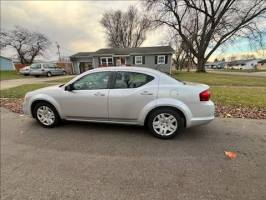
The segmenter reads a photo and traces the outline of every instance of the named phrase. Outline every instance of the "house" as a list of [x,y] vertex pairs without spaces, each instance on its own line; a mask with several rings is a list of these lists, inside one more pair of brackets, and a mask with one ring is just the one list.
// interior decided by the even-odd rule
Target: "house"
[[224,69],[226,62],[224,61],[218,61],[216,62],[206,63],[205,66],[206,69]]
[[238,60],[227,62],[227,68],[232,69],[255,69],[258,62],[258,60],[256,59],[248,59],[246,60]]
[[266,59],[265,59],[258,61],[258,63],[256,69],[261,70],[266,70]]
[[0,57],[0,70],[3,71],[8,71],[15,70],[15,67],[11,59],[1,56]]
[[154,47],[149,47],[127,48],[106,48],[100,49],[95,52],[82,52],[72,55],[70,58],[73,63],[74,67],[74,72],[77,74],[83,73],[83,72],[91,69],[100,67],[117,66],[134,66],[151,68],[159,70],[167,73],[171,73],[172,55],[174,51],[170,46],[158,46]]

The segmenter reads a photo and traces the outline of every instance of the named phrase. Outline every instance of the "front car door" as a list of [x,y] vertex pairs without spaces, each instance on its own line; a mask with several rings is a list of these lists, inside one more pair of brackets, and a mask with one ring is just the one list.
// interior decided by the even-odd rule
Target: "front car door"
[[83,120],[81,119],[88,120],[108,120],[108,99],[109,87],[111,76],[111,72],[95,72],[86,75],[72,83],[73,91],[65,91],[63,97],[59,99],[62,110],[66,118],[76,119]]
[[136,72],[118,71],[115,75],[113,84],[110,90],[109,95],[109,120],[114,121],[133,121],[131,122],[137,121],[140,113],[145,106],[150,102],[156,99],[158,87],[158,79],[153,75]]

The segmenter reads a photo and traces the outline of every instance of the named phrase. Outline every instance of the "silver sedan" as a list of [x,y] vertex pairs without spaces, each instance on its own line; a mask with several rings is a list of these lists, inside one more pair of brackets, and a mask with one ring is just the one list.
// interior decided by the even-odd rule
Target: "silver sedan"
[[61,120],[83,121],[94,122],[126,124],[143,125],[147,126],[152,134],[160,138],[171,138],[183,130],[183,128],[204,124],[209,122],[214,119],[214,105],[210,98],[209,86],[201,84],[181,82],[165,74],[155,70],[139,67],[106,67],[88,71],[78,76],[66,84],[39,89],[26,94],[23,106],[24,112],[34,118],[43,126],[48,128],[56,126]]

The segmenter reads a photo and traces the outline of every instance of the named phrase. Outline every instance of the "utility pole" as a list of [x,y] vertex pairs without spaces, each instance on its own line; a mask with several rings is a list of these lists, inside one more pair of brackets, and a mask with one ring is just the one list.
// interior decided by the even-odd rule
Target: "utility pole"
[[58,60],[61,61],[60,50],[60,44],[59,46],[58,42],[55,42],[58,50],[57,55],[58,53]]

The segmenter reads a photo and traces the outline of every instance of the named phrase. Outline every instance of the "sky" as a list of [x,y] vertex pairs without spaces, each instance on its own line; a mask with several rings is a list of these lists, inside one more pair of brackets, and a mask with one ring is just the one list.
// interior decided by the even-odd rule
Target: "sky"
[[[1,30],[8,30],[13,28],[17,25],[28,28],[29,30],[41,32],[47,36],[52,42],[49,51],[46,55],[46,58],[52,60],[57,58],[55,41],[59,43],[61,47],[60,49],[62,56],[69,56],[78,52],[91,51],[95,51],[101,48],[107,47],[107,43],[105,37],[104,29],[99,22],[104,12],[111,9],[115,10],[117,9],[126,10],[129,5],[134,5],[141,9],[141,3],[138,1],[60,1],[36,1],[1,1]],[[244,54],[251,53],[246,41],[242,40],[238,42],[238,45],[218,50],[211,58],[238,54]],[[147,39],[142,46],[153,46],[165,44],[168,32],[165,28],[147,33]],[[13,58],[14,52],[9,49],[1,50],[1,55]],[[259,52],[258,57],[266,56]]]

